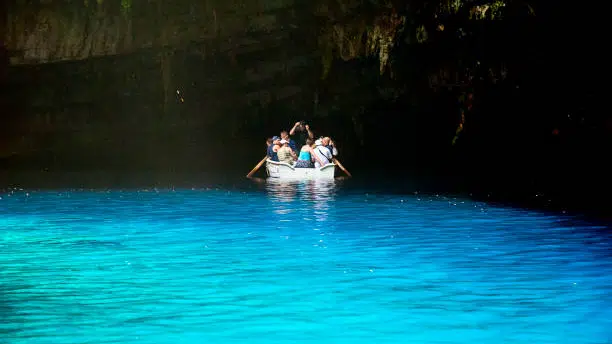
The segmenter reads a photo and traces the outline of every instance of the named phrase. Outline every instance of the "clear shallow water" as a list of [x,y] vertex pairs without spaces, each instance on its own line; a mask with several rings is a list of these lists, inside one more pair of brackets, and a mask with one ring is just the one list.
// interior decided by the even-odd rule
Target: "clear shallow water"
[[608,228],[539,212],[490,206],[468,200],[437,196],[374,194],[327,182],[307,182],[295,184],[270,183],[243,190],[204,189],[179,191],[159,190],[121,191],[16,191],[0,194],[0,343],[374,343],[609,343],[612,339],[612,242]]

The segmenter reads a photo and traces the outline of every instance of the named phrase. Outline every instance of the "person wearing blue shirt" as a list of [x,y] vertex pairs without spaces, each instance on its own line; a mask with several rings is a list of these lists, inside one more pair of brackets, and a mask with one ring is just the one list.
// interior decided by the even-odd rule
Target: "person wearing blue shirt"
[[267,151],[267,155],[270,160],[275,161],[279,161],[278,158],[277,152],[280,147],[280,138],[277,136],[272,137],[274,138],[268,139],[267,144],[268,144]]
[[285,140],[288,141],[288,144],[291,149],[295,152],[297,153],[297,145],[295,141],[289,137],[288,131],[284,130],[280,132],[281,137],[280,138]]

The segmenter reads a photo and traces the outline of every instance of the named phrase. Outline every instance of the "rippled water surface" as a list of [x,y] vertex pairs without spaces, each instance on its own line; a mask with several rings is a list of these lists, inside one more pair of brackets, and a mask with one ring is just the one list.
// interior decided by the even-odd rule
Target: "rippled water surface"
[[246,189],[149,190],[129,191],[18,191],[0,193],[0,343],[395,343],[609,343],[612,339],[612,248],[609,228],[571,218],[441,196],[408,195],[347,189],[343,184],[306,181],[298,184],[270,183]]

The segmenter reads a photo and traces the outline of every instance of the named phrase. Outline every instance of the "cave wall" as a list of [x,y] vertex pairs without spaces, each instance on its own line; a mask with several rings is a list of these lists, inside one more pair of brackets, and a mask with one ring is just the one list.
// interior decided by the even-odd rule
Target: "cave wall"
[[17,164],[35,164],[34,168],[66,167],[75,168],[95,167],[104,164],[123,168],[128,165],[149,167],[181,164],[206,165],[213,159],[223,158],[222,148],[228,140],[262,149],[264,134],[272,135],[299,119],[311,107],[318,65],[312,22],[307,11],[298,16],[297,12],[309,4],[290,0],[266,1],[249,2],[205,2],[197,5],[157,3],[162,9],[150,4],[141,8],[133,7],[128,16],[117,7],[76,4],[63,8],[55,3],[31,5],[11,5],[6,36],[10,63],[3,83],[1,124],[0,156]]
[[124,3],[117,0],[77,1],[14,1],[6,4],[7,14],[2,38],[11,54],[10,64],[27,64],[86,59],[93,57],[131,53],[141,49],[162,48],[174,49],[200,43],[206,43],[213,39],[220,40],[220,50],[247,48],[258,42],[250,38],[250,34],[267,33],[283,29],[292,22],[297,22],[295,8],[300,5],[294,0],[227,1],[213,0],[198,2],[181,0],[175,1],[126,1],[130,9],[125,9]]

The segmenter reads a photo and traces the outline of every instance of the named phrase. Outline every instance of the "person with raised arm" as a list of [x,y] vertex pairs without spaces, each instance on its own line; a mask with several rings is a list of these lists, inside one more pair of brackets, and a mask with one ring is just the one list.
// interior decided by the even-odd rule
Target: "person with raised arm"
[[309,126],[306,122],[302,120],[303,121],[296,122],[292,128],[289,133],[290,136],[295,137],[296,147],[301,147],[306,144],[306,138],[314,139],[314,135]]

